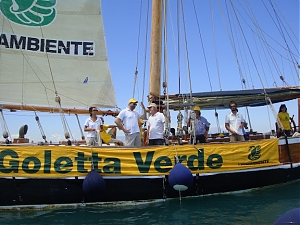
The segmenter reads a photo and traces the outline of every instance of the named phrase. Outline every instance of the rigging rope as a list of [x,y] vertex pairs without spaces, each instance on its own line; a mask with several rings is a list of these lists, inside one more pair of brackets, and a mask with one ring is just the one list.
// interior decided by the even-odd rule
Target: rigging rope
[[7,138],[9,137],[12,142],[12,138],[11,136],[7,125],[6,122],[6,121],[4,117],[3,110],[1,107],[0,111],[1,115],[0,119],[2,120],[0,121],[1,123],[3,134],[3,138],[4,138],[8,140]]
[[182,16],[183,22],[184,38],[185,45],[186,51],[186,55],[188,71],[188,77],[190,88],[190,99],[191,103],[193,103],[192,92],[192,85],[191,81],[190,68],[189,55],[187,42],[186,31],[185,20],[184,13],[183,4],[182,0],[180,1],[181,5]]
[[[286,40],[286,38],[282,29],[281,22],[280,20],[279,22],[279,18],[277,13],[271,1],[269,0],[269,1],[271,5],[273,10],[276,17],[277,23],[278,21],[279,30],[285,43],[288,50],[287,52],[290,54],[290,58],[294,61],[292,62],[297,62],[297,61],[293,56],[291,53],[291,51],[289,45]],[[297,72],[298,72],[296,68],[297,67],[294,67],[297,74]],[[294,63],[295,65],[298,63]]]
[[[63,126],[65,138],[68,139],[70,138],[70,132],[68,131],[67,122],[63,111],[61,106],[60,97],[58,96],[55,97],[55,102],[57,102],[59,108],[60,118],[61,116],[61,121]],[[73,141],[73,136],[72,139]]]
[[45,141],[45,143],[47,143],[46,136],[44,132],[41,124],[38,116],[37,115],[36,111],[34,112],[35,114],[35,119],[37,123],[41,133],[42,137]]
[[[167,8],[166,1],[164,0],[163,2],[164,24],[164,28],[163,32],[164,38],[164,56],[163,61],[164,59],[163,81],[164,79],[163,86],[166,104],[166,108],[163,111],[163,113],[165,117],[165,126],[164,135],[167,141],[170,133],[171,120],[170,119],[169,103],[168,84],[168,79],[167,54],[167,23],[166,14]],[[160,98],[159,100],[159,106],[160,104]]]
[[79,119],[78,114],[75,114],[79,128],[81,135],[81,139],[84,140],[85,140],[85,137],[83,132],[82,127],[80,124],[80,123]]
[[146,80],[146,71],[147,57],[148,37],[148,27],[149,21],[148,23],[149,17],[149,1],[147,1],[148,5],[147,3],[147,14],[146,25],[146,29],[145,46],[144,63],[143,81],[143,86],[142,99],[144,99],[145,82]]
[[133,91],[132,97],[134,97],[135,93],[135,89],[137,81],[138,69],[138,56],[139,48],[140,36],[141,20],[141,14],[142,4],[142,0],[140,3],[140,11],[139,24],[138,37],[137,46],[136,61],[136,69],[134,74]]

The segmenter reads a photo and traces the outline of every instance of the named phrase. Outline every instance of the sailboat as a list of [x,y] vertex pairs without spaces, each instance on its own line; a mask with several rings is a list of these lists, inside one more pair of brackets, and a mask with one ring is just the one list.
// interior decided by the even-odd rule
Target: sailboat
[[[101,5],[98,0],[76,1],[72,0],[56,1],[20,1],[1,1],[1,63],[0,90],[1,112],[5,110],[12,111],[27,110],[32,111],[35,117],[42,112],[56,113],[61,116],[65,137],[69,142],[64,145],[55,145],[46,141],[41,145],[31,143],[24,137],[27,127],[23,127],[20,136],[16,141],[3,143],[0,147],[0,210],[20,208],[33,209],[89,205],[110,205],[159,200],[181,197],[195,196],[244,190],[282,183],[300,179],[300,137],[277,138],[262,140],[254,140],[238,143],[228,143],[182,144],[183,136],[177,136],[177,143],[163,146],[146,146],[135,148],[108,146],[92,147],[75,145],[71,140],[65,116],[71,114],[88,114],[88,106],[103,108],[99,114],[116,116],[118,112],[107,57],[105,38],[101,9]],[[300,97],[299,88],[267,89],[202,93],[176,94],[160,94],[161,57],[162,35],[162,0],[153,0],[152,36],[149,102],[162,101],[168,110],[185,110],[197,105],[207,109],[226,106],[231,99],[240,99],[239,104],[243,106],[266,104],[266,96],[275,102],[279,102]],[[2,113],[3,135],[8,140],[9,134],[5,125],[5,120]],[[185,177],[177,176],[184,173]],[[167,88],[167,82],[163,85]]]

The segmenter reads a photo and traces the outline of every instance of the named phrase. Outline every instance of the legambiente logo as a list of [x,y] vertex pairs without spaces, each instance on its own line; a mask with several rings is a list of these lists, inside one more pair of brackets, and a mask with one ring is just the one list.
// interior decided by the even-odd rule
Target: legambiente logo
[[30,26],[45,26],[50,24],[54,20],[56,16],[56,11],[55,6],[57,0],[13,0],[0,0],[0,9],[3,15],[8,19],[13,22],[21,25]]
[[250,154],[248,155],[248,159],[252,161],[255,160],[259,159],[261,155],[261,146],[257,145],[259,146],[250,146],[249,148]]

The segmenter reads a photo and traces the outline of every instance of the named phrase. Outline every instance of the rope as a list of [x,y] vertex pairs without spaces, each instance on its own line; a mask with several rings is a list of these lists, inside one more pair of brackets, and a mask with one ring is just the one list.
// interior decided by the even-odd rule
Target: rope
[[135,93],[136,81],[137,81],[138,69],[137,70],[138,66],[138,60],[139,44],[140,37],[141,17],[142,2],[141,0],[140,6],[140,10],[139,25],[138,37],[137,46],[137,51],[136,56],[137,54],[136,61],[136,69],[134,75],[134,79],[133,92],[132,96],[134,97]]
[[146,71],[147,57],[148,37],[148,26],[149,22],[148,24],[149,16],[149,1],[147,1],[148,5],[147,3],[147,12],[146,27],[146,31],[145,44],[144,60],[144,64],[143,68],[144,66],[143,77],[143,86],[142,99],[144,99],[145,82],[146,80]]
[[[291,51],[289,45],[286,40],[286,38],[282,29],[281,23],[279,19],[278,15],[271,1],[269,0],[269,1],[271,5],[277,20],[280,32],[288,50],[287,52],[290,54],[290,58],[293,60],[295,61],[293,62],[297,62],[297,61],[294,57],[293,59],[293,54],[292,56]],[[295,66],[295,69],[296,73],[298,72],[296,68]]]
[[183,23],[184,35],[184,39],[186,51],[186,55],[188,71],[188,77],[190,88],[190,97],[191,103],[193,103],[192,92],[192,86],[191,79],[190,68],[189,55],[187,42],[186,31],[185,21],[184,14],[183,4],[182,0],[180,0],[181,4],[182,7],[181,7]]
[[[230,31],[229,33],[228,30],[227,31],[229,35],[228,34],[231,44],[232,48],[234,52],[235,58],[237,63],[240,76],[241,80],[241,82],[244,78],[241,67],[238,56],[237,51],[236,45],[235,42],[233,33],[232,28],[232,23],[229,16],[228,16]],[[226,1],[226,5],[227,15],[229,15],[227,3]],[[231,4],[233,5],[232,1]],[[237,18],[236,18],[237,20],[239,19]],[[227,27],[225,28],[227,29]],[[233,6],[232,7],[233,9]]]
[[85,137],[81,126],[80,123],[79,119],[78,114],[75,114],[79,128],[81,135],[82,140],[85,140]]
[[[201,33],[201,31],[199,23],[197,14],[195,5],[194,0],[193,1],[193,5],[196,18],[197,25],[198,29],[198,31],[200,38],[202,49],[202,50],[204,57],[206,68],[207,73],[210,86],[211,92],[212,90],[212,85],[210,77],[210,75],[208,67],[207,58],[205,53],[203,41]],[[218,65],[217,54],[216,57],[217,62],[218,76],[219,74],[219,69]],[[220,77],[219,75],[219,79],[220,91],[221,89],[220,81]],[[214,36],[214,46],[215,44],[215,34]],[[214,32],[213,33],[214,35]]]
[[[180,44],[180,37],[179,33],[180,29],[179,13],[179,3],[181,2],[177,1],[177,30],[178,30],[177,35],[177,47],[178,49],[177,54],[177,58],[178,64],[177,62],[178,70],[178,92],[180,96],[181,92],[181,70],[180,63],[181,65],[180,60],[180,49],[181,51]],[[179,97],[179,102],[178,102],[180,105],[180,99]]]
[[[166,108],[163,111],[163,113],[165,117],[165,126],[164,135],[166,139],[167,141],[170,133],[170,127],[171,123],[170,118],[169,103],[168,84],[167,86],[168,76],[168,69],[167,64],[168,66],[167,59],[167,34],[167,29],[166,10],[167,8],[166,3],[167,2],[163,1],[163,5],[164,11],[163,9],[164,15],[164,33],[163,31],[164,39],[164,64],[163,81],[164,79],[163,86],[166,104]],[[160,97],[159,99],[159,107],[160,105]]]
[[6,120],[5,120],[2,108],[0,109],[1,115],[1,124],[3,132],[3,136],[4,138],[8,138],[9,137],[11,141],[12,139],[12,138],[8,129],[8,127],[6,123]]
[[[70,132],[67,130],[69,130],[68,128],[66,119],[63,111],[61,106],[60,97],[58,96],[56,96],[55,101],[57,102],[58,106],[61,119],[61,120],[65,134],[65,138],[68,139],[70,138]],[[74,142],[74,140],[72,134],[71,133],[71,137]]]
[[41,133],[42,137],[45,141],[45,143],[47,143],[46,136],[44,132],[41,124],[38,116],[36,112],[34,112],[35,114],[35,120],[36,120]]

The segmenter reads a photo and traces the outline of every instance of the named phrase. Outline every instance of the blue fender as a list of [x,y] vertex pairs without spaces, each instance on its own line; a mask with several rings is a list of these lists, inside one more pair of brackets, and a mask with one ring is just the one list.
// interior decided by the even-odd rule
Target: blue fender
[[289,211],[288,211],[275,221],[273,225],[291,224],[300,224],[300,208],[295,208]]
[[99,193],[104,191],[106,187],[106,185],[105,181],[101,175],[94,170],[91,170],[87,175],[84,180],[82,186],[82,187],[84,194],[90,195],[91,194],[99,194]]
[[193,176],[190,170],[186,167],[180,163],[177,163],[170,172],[168,179],[168,181],[171,187],[178,191],[184,191],[191,187],[193,183]]

